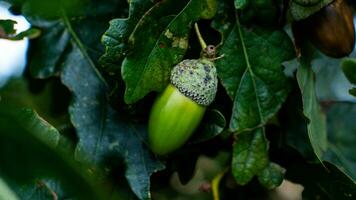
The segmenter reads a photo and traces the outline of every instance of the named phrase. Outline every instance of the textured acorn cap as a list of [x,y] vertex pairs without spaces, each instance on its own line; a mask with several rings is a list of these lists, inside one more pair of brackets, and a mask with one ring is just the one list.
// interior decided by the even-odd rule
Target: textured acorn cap
[[214,99],[216,95],[218,82],[216,69],[213,62],[207,59],[200,59],[184,60],[176,65],[173,69],[171,73],[171,83],[183,94],[196,102],[201,105],[206,106],[210,105]]

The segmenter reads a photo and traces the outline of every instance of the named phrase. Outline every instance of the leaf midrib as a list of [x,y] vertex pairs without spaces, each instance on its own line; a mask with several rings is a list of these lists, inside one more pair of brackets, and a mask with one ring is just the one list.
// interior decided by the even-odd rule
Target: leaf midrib
[[[261,107],[257,92],[257,88],[256,83],[254,77],[255,76],[252,70],[251,65],[249,60],[249,56],[244,42],[244,38],[242,32],[241,27],[238,16],[236,14],[236,25],[238,29],[239,35],[239,39],[240,39],[246,64],[246,69],[244,73],[245,73],[247,69],[249,73],[250,74],[254,89],[254,93],[256,97],[256,101],[258,109],[259,116],[262,123],[263,125],[265,122],[263,116]],[[240,84],[242,84],[241,82]]]
[[62,14],[62,18],[65,26],[70,34],[73,38],[74,43],[77,45],[80,51],[83,56],[88,62],[90,66],[94,71],[101,82],[107,87],[108,87],[108,85],[104,78],[103,78],[101,74],[96,67],[93,61],[88,54],[86,50],[85,46],[79,38],[76,33],[73,29],[71,23],[66,14],[64,10],[63,9],[61,10]]
[[[139,79],[136,83],[132,92],[132,94],[135,94],[137,90],[139,83],[142,81],[143,77],[142,75],[147,71],[148,65],[148,60],[151,60],[151,57],[154,49],[157,47],[161,37],[163,36],[166,31],[177,18],[179,18],[184,11],[189,7],[193,0],[189,0],[189,1],[181,11],[173,18],[171,22],[167,24],[167,26],[162,30],[164,30],[158,37],[158,38],[152,47],[149,54],[145,60],[144,63],[144,67],[140,74]],[[136,31],[136,30],[138,26],[136,26],[134,31]],[[140,24],[139,22],[138,25]],[[132,37],[131,35],[130,38]],[[125,60],[127,59],[126,57]]]

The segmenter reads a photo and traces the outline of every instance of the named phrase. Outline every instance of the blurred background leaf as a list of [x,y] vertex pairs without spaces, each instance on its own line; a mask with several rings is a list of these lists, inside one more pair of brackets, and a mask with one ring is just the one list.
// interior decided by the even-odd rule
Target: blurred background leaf
[[319,55],[312,63],[313,69],[316,74],[316,92],[319,100],[324,102],[337,101],[344,101],[355,102],[355,98],[348,94],[348,90],[352,86],[348,80],[343,72],[342,68],[340,67],[342,61],[339,59],[330,58],[323,55]]
[[0,20],[0,38],[1,38],[7,35],[14,34],[16,33],[16,28],[15,30],[14,25],[18,22],[11,20]]
[[[98,59],[103,53],[103,48],[100,43],[100,38],[108,26],[108,21],[115,17],[122,17],[126,15],[127,3],[123,1],[94,1],[88,0],[42,2],[37,0],[33,1],[15,1],[11,10],[21,12],[30,22],[34,26],[40,28],[43,35],[30,43],[28,69],[35,77],[44,78],[55,76],[60,76],[65,85],[75,94],[69,114],[79,140],[75,158],[84,162],[90,162],[97,165],[92,170],[96,173],[104,172],[106,176],[118,167],[126,168],[126,174],[130,184],[137,195],[144,199],[149,197],[149,175],[163,166],[153,158],[147,149],[141,137],[145,137],[145,125],[136,123],[127,124],[124,116],[119,116],[109,105],[106,98],[108,89],[107,84],[99,70]],[[60,141],[65,146],[76,141],[71,134],[69,141],[65,139]],[[111,162],[104,165],[103,160]],[[117,123],[116,119],[120,119],[122,123]],[[129,149],[122,145],[130,145]],[[123,181],[115,180],[116,184]],[[50,93],[52,97],[56,93]],[[101,166],[100,170],[94,170]],[[129,129],[131,134],[126,133]],[[120,131],[121,135],[115,132]],[[123,160],[127,164],[121,163]]]
[[[38,29],[42,34],[30,42],[28,65],[23,79],[12,81],[0,91],[0,162],[5,164],[0,166],[0,176],[7,186],[5,190],[14,192],[19,198],[44,199],[66,199],[75,197],[81,191],[90,198],[100,195],[102,189],[107,194],[104,199],[146,199],[152,197],[159,200],[168,199],[211,199],[209,191],[210,182],[217,174],[230,165],[232,148],[238,149],[237,144],[270,147],[256,153],[256,149],[251,148],[246,157],[232,156],[235,163],[238,159],[246,164],[245,174],[251,181],[244,186],[237,185],[231,173],[224,174],[219,187],[221,198],[262,199],[271,193],[265,188],[275,188],[283,179],[283,168],[287,169],[287,178],[303,184],[305,188],[304,197],[311,199],[329,197],[340,199],[353,197],[355,172],[354,143],[354,98],[346,92],[353,86],[346,78],[353,75],[353,68],[340,68],[340,60],[317,55],[311,64],[316,76],[310,71],[298,72],[299,83],[306,76],[307,84],[301,97],[293,72],[288,79],[284,76],[281,57],[294,57],[294,52],[290,40],[280,26],[279,0],[243,1],[219,0],[217,14],[213,20],[200,20],[199,24],[204,37],[216,44],[220,38],[216,30],[220,30],[223,48],[228,40],[232,45],[242,41],[236,28],[236,13],[239,17],[249,58],[253,67],[263,63],[258,69],[277,69],[281,79],[271,81],[269,73],[263,75],[271,82],[270,86],[283,88],[278,104],[263,123],[256,123],[258,127],[266,124],[264,142],[258,141],[258,145],[244,141],[256,130],[236,135],[226,128],[225,116],[231,116],[231,100],[237,99],[225,85],[236,86],[236,80],[232,80],[231,67],[245,59],[244,55],[226,48],[219,51],[232,54],[218,61],[219,71],[225,73],[217,98],[212,107],[206,115],[194,138],[178,152],[167,157],[158,159],[147,148],[146,120],[154,95],[149,95],[135,105],[125,105],[122,99],[125,86],[121,79],[121,60],[135,50],[128,39],[142,17],[151,6],[165,2],[140,0],[125,1],[109,0],[52,0],[6,0],[12,3],[11,11],[15,14],[24,14],[34,29],[19,35],[18,39],[28,35],[37,36],[39,32],[30,32]],[[316,159],[312,144],[325,143],[324,138],[319,141],[309,139],[307,126],[310,120],[317,121],[324,112],[327,116],[328,140],[323,158],[327,171],[319,164],[315,164]],[[200,2],[195,0],[178,2],[171,0],[169,5],[177,11],[165,10],[166,14],[175,12],[174,16],[157,16],[169,21],[175,17],[180,19],[179,10],[192,11],[195,17],[199,12],[185,7],[187,3]],[[179,58],[197,58],[201,50],[189,27],[184,27],[185,33],[191,35],[187,52]],[[303,115],[302,97],[316,108],[321,104],[321,110]],[[5,27],[14,37],[14,22],[0,22],[0,27]],[[145,27],[155,23],[148,20],[141,28],[143,36],[142,43],[146,42]],[[295,157],[289,145],[294,147],[303,154],[303,158]],[[244,8],[237,13],[234,6],[236,2]],[[260,52],[266,47],[270,60]],[[288,99],[284,101],[288,91],[287,86],[292,89]],[[247,115],[246,119],[253,121],[254,115]],[[82,162],[78,166],[73,157]],[[278,117],[273,117],[281,107]],[[181,19],[187,23],[193,19]],[[317,98],[305,99],[309,95],[313,96]],[[104,32],[102,41],[105,47],[99,42]],[[294,70],[299,64],[296,60]],[[114,87],[117,93],[111,93]],[[85,164],[94,162],[94,166]],[[0,191],[5,188],[0,184]],[[278,48],[284,49],[281,54]],[[210,28],[210,22],[215,29]],[[238,171],[235,166],[235,176]]]
[[[26,110],[18,110],[1,102],[0,107],[0,162],[2,163],[0,169],[2,178],[13,180],[17,184],[23,184],[31,182],[31,180],[43,178],[54,178],[60,180],[63,187],[73,195],[79,197],[86,199],[95,199],[103,197],[99,188],[95,186],[90,177],[75,164],[71,158],[58,152],[53,146],[51,135],[53,134],[54,128],[48,124],[44,123],[43,119],[37,118]],[[24,116],[19,117],[20,113],[25,111]],[[37,128],[42,126],[42,129]]]
[[21,40],[27,37],[31,39],[38,37],[40,34],[40,30],[35,28],[31,28],[25,31],[20,32],[16,34],[16,30],[14,27],[14,25],[18,22],[11,20],[0,20],[0,38],[2,39],[6,39],[15,41],[17,40]]
[[201,124],[198,128],[195,133],[192,137],[189,142],[192,143],[198,143],[206,141],[211,139],[222,133],[226,125],[226,121],[224,116],[223,116],[221,112],[215,109],[209,109],[205,114],[203,120]]
[[325,152],[327,148],[327,135],[325,115],[322,112],[317,98],[315,92],[314,74],[311,68],[306,61],[302,59],[299,68],[298,66],[297,76],[298,84],[300,88],[302,97],[303,107],[303,112],[308,121],[307,129],[310,142],[313,148],[313,150],[319,160],[321,161],[322,157]]
[[356,97],[356,86],[355,88],[356,82],[356,59],[347,58],[349,59],[344,59],[341,64],[342,66],[343,71],[345,75],[348,79],[353,85],[353,89],[352,87],[349,91],[349,93],[355,97]]
[[334,165],[328,162],[323,162],[323,164],[293,164],[287,171],[286,175],[288,179],[293,181],[299,183],[303,184],[304,188],[303,195],[303,199],[354,199],[356,192],[356,185],[354,181],[353,181]]
[[282,137],[286,144],[298,150],[303,156],[307,161],[316,162],[317,158],[312,147],[311,142],[309,138],[307,129],[308,119],[304,116],[303,111],[302,98],[300,92],[299,86],[295,83],[292,91],[282,108],[278,115],[279,122],[279,127],[281,131]]
[[356,126],[355,122],[356,116],[356,104],[348,103],[337,103],[329,106],[327,111],[328,133],[329,147],[324,159],[332,163],[347,174],[354,180],[356,180],[356,154],[355,156],[356,149],[355,145],[356,139]]
[[[59,74],[67,57],[74,52],[73,48],[79,48],[81,53],[85,58],[85,62],[90,61],[90,65],[96,69],[99,57],[103,54],[104,50],[100,43],[100,39],[108,26],[108,21],[114,17],[122,16],[126,16],[127,3],[124,1],[102,0],[98,1],[91,0],[59,1],[50,1],[34,0],[33,2],[29,0],[18,4],[14,4],[13,7],[19,7],[20,11],[33,26],[41,30],[41,36],[35,40],[31,41],[29,52],[29,66],[30,70],[35,77],[41,78],[45,78]],[[27,7],[33,7],[39,10],[32,10]],[[51,8],[40,8],[48,6]],[[42,1],[41,7],[38,5]]]
[[341,64],[342,65],[342,69],[344,73],[347,78],[352,84],[356,84],[356,59],[352,59],[350,58],[348,59],[344,59]]
[[0,199],[13,200],[17,200],[19,199],[16,194],[12,191],[6,183],[5,181],[0,178]]

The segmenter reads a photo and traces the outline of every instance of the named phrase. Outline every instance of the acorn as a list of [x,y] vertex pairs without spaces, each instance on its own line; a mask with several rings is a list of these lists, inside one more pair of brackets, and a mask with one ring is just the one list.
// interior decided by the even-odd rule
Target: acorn
[[176,150],[184,144],[194,132],[199,125],[204,115],[207,106],[211,104],[216,96],[218,80],[215,66],[213,62],[215,58],[215,47],[211,45],[207,46],[201,38],[197,25],[195,24],[197,34],[203,48],[203,52],[200,59],[190,59],[184,60],[179,63],[171,70],[170,83],[163,92],[158,96],[153,105],[149,118],[148,126],[149,142],[151,150],[158,155],[166,155]]
[[294,28],[303,33],[303,38],[309,39],[313,45],[317,47],[323,53],[328,56],[338,58],[343,57],[349,55],[353,51],[355,43],[355,27],[354,27],[352,11],[351,9],[344,0],[334,0],[333,2],[307,18],[293,23]]

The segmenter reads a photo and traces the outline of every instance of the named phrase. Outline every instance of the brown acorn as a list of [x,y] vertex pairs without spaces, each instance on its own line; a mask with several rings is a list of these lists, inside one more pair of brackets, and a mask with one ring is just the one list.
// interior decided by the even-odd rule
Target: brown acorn
[[302,32],[304,38],[308,39],[322,52],[328,56],[338,58],[343,57],[349,55],[353,51],[355,43],[355,29],[353,19],[352,11],[351,9],[344,0],[334,0],[332,3],[326,6],[319,11],[305,19],[293,23],[294,29],[298,29],[298,32]]

